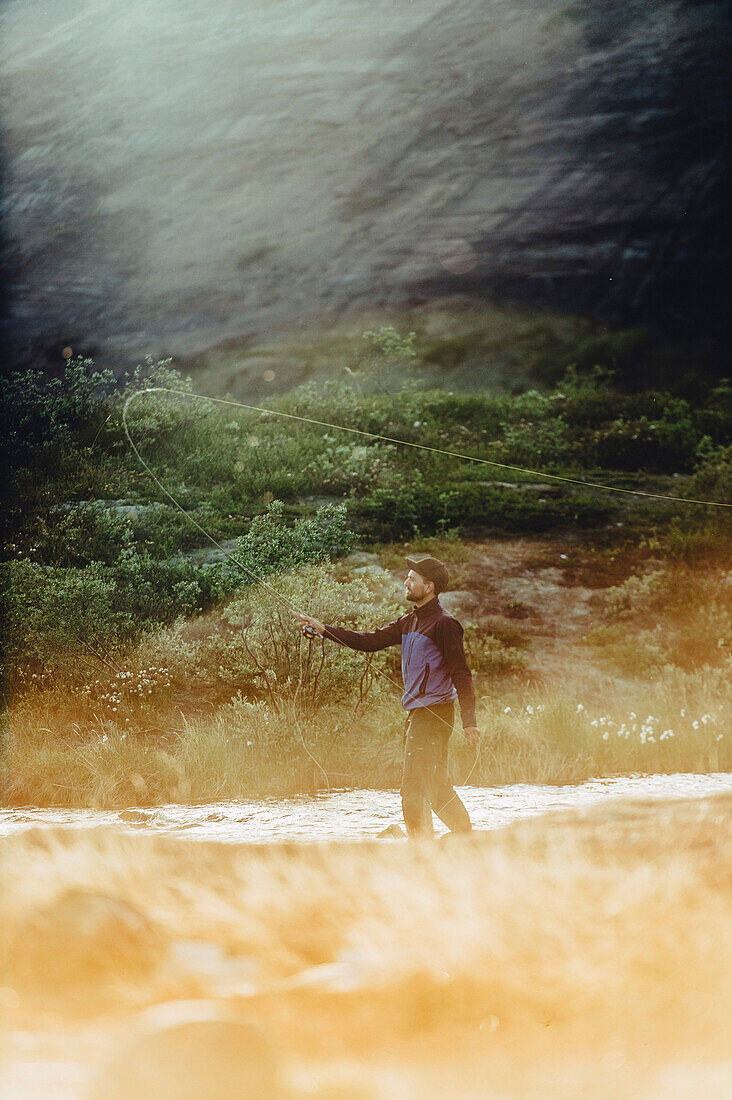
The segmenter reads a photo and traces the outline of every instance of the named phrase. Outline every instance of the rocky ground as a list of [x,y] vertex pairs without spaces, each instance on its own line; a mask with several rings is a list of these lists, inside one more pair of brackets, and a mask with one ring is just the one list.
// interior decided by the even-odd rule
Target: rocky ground
[[[513,645],[519,644],[526,657],[529,672],[547,683],[583,682],[588,694],[605,690],[616,691],[620,680],[616,669],[610,672],[593,650],[581,643],[585,635],[598,620],[604,590],[621,582],[629,573],[636,557],[632,552],[612,558],[569,536],[540,540],[524,538],[496,538],[442,545],[439,551],[451,568],[453,579],[450,590],[439,597],[444,607],[466,624],[473,623]],[[345,561],[357,569],[371,568],[384,569],[397,587],[403,578],[406,567],[396,562],[396,552],[392,547],[385,555],[356,553]]]

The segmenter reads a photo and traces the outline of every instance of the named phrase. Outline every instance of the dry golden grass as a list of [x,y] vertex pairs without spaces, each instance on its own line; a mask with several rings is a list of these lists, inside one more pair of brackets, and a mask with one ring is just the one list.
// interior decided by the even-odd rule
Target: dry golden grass
[[[520,646],[526,663],[509,675],[494,663],[476,673],[479,723],[485,734],[477,767],[472,748],[457,734],[452,741],[455,781],[489,785],[519,782],[562,783],[627,772],[714,772],[732,769],[732,698],[729,691],[732,612],[727,562],[689,568],[680,565],[643,572],[630,551],[615,556],[553,540],[539,547],[526,540],[428,544],[426,548],[459,562],[455,581],[477,596],[476,617],[485,616],[483,637],[507,636]],[[107,808],[299,793],[326,786],[393,787],[399,784],[403,726],[394,651],[380,656],[396,685],[379,678],[359,705],[364,656],[332,647],[315,684],[297,680],[304,651],[289,621],[274,625],[278,651],[273,653],[264,627],[257,658],[268,666],[281,660],[280,685],[269,692],[253,673],[239,627],[245,607],[256,602],[251,592],[216,610],[152,634],[119,659],[118,667],[50,679],[46,685],[18,695],[10,714],[1,799],[10,804],[95,806]],[[365,583],[344,565],[346,588],[327,569],[290,577],[288,584],[302,586],[298,603],[318,580],[317,611],[334,621],[358,596],[361,627],[389,616]],[[266,593],[258,597],[262,621],[268,626],[273,613]],[[384,560],[397,562],[404,548],[391,548]],[[606,589],[595,589],[599,570]],[[516,590],[522,594],[517,618]]]
[[[264,701],[253,705],[240,698],[192,715],[160,709],[145,716],[152,729],[96,720],[79,710],[76,722],[71,721],[74,703],[70,693],[60,691],[39,700],[32,697],[17,705],[11,716],[3,801],[10,805],[87,806],[112,809],[175,802],[184,803],[308,792],[329,787],[396,787],[399,783],[404,722],[397,699],[382,695],[355,713],[351,702],[305,714],[293,701],[282,701],[279,716]],[[606,685],[600,699],[568,675],[561,691],[554,686],[497,685],[479,699],[478,720],[484,732],[479,759],[459,732],[452,737],[454,781],[490,786],[520,782],[579,782],[595,776],[632,773],[717,772],[732,769],[732,704],[724,668],[692,673],[664,670],[655,682]]]
[[[0,919],[3,935],[5,1027],[33,1036],[41,1026],[63,1029],[68,1059],[82,1064],[88,1077],[146,1022],[136,1012],[163,1003],[172,1019],[186,1018],[191,998],[266,1037],[290,1095],[397,1097],[681,1096],[690,1072],[694,1092],[710,1072],[732,1089],[730,1051],[732,1008],[732,796],[682,803],[632,802],[518,825],[502,832],[427,844],[287,845],[238,848],[100,831],[80,833],[36,830],[4,842]],[[44,1038],[37,1038],[37,1058],[44,1057]],[[90,1048],[89,1029],[102,1029]],[[653,1091],[663,1079],[669,1091]]]

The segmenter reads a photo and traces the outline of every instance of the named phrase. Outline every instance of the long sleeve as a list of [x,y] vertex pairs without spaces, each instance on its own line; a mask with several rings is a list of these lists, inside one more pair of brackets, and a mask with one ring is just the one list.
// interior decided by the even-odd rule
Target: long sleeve
[[457,620],[452,618],[445,618],[439,625],[439,643],[452,681],[457,691],[463,727],[476,726],[475,696],[471,672],[466,659],[463,642],[463,628]]
[[340,643],[352,649],[365,652],[373,652],[384,649],[390,646],[401,644],[402,634],[401,624],[407,616],[403,617],[383,627],[370,632],[361,632],[335,626],[326,626],[324,636]]

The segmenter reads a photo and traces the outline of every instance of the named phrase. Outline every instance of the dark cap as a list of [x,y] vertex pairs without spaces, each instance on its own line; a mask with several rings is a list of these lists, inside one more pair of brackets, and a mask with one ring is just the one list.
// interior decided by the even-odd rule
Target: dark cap
[[418,559],[407,557],[406,561],[410,568],[426,580],[434,583],[435,590],[438,594],[447,589],[449,582],[449,573],[443,562],[430,556]]

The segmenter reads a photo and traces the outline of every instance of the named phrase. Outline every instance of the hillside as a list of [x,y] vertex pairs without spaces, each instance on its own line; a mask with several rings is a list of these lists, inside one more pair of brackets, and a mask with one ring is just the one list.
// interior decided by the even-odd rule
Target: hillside
[[461,295],[477,300],[493,295],[634,324],[650,322],[708,339],[727,325],[722,289],[729,260],[729,221],[722,216],[728,182],[729,8],[722,3],[532,0],[425,0],[407,4],[322,0],[181,0],[150,6],[89,0],[70,6],[62,0],[9,0],[4,15],[5,232],[12,293],[9,336],[27,347],[58,350],[60,340],[118,365],[149,351],[187,358],[229,340],[239,346],[278,327]]

